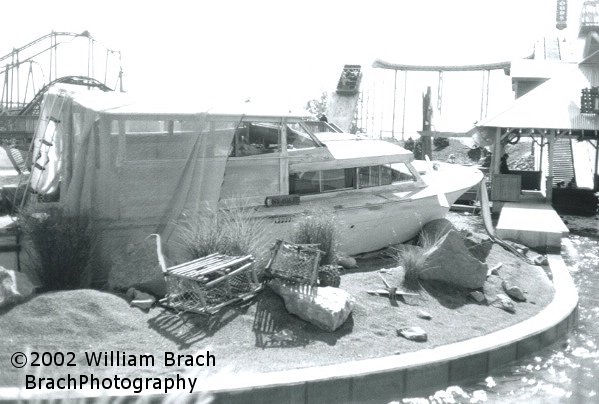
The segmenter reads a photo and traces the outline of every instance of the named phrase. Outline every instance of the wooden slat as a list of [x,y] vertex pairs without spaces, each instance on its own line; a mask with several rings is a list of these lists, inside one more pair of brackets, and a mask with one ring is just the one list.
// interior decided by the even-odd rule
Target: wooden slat
[[253,263],[254,262],[249,262],[241,267],[229,273],[210,282],[206,283],[206,288],[212,287],[226,280],[250,267]]
[[188,265],[197,263],[207,259],[221,254],[215,253],[208,255],[207,256],[198,258],[192,261],[187,262],[170,267],[167,269],[170,271],[176,270],[176,269],[184,267]]

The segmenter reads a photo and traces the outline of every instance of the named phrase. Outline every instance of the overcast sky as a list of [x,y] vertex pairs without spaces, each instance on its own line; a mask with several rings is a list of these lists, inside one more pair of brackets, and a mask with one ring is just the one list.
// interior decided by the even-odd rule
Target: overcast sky
[[[95,39],[109,47],[122,50],[126,90],[135,93],[165,92],[206,99],[231,98],[268,99],[291,105],[299,105],[327,90],[333,90],[343,64],[349,63],[370,66],[377,57],[394,63],[435,64],[460,64],[502,61],[525,56],[532,52],[533,42],[546,34],[554,35],[556,0],[459,0],[327,1],[323,0],[279,1],[138,1],[112,0],[82,1],[53,0],[49,1],[12,1],[3,3],[3,18],[0,27],[0,56],[50,31],[90,32]],[[581,0],[569,0],[569,27],[576,29]],[[105,56],[96,54],[96,60]]]

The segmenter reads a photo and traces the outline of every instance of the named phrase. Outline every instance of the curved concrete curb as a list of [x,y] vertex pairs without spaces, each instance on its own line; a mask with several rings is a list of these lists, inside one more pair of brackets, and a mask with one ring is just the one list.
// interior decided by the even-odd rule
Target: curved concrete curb
[[491,370],[528,355],[562,338],[577,325],[578,292],[564,262],[560,255],[549,255],[548,259],[553,276],[555,295],[551,303],[535,316],[512,326],[483,336],[451,344],[404,354],[331,365],[269,373],[240,375],[234,381],[229,378],[207,380],[202,386],[216,394],[216,402],[239,403],[313,403],[386,402],[413,395],[421,391],[449,385],[488,374]]
[[[562,338],[577,325],[578,292],[560,255],[548,255],[549,264],[552,271],[555,295],[551,303],[535,316],[512,326],[486,335],[455,343],[404,354],[330,365],[259,374],[223,374],[197,380],[202,391],[213,393],[216,403],[343,403],[387,402],[404,397],[415,396],[420,392],[487,375],[491,370],[528,355]],[[19,397],[36,398],[36,392],[23,392],[16,388],[0,388],[0,401]],[[113,392],[88,392],[77,392],[93,401],[94,396],[102,401],[102,396]],[[123,392],[114,392],[120,401],[136,400],[136,396],[122,396]],[[152,397],[146,397],[147,401],[162,400],[163,396],[157,395]]]

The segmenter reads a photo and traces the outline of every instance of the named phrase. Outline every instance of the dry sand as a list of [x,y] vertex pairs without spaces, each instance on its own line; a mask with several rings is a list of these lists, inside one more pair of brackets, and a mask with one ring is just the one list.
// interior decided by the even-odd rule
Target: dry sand
[[[420,297],[392,305],[388,298],[367,295],[366,290],[381,288],[382,284],[377,270],[396,266],[392,259],[373,258],[358,260],[360,268],[342,276],[341,286],[355,297],[357,303],[352,315],[340,329],[330,334],[286,312],[282,300],[268,289],[246,306],[230,308],[208,319],[197,315],[187,314],[177,315],[161,308],[154,308],[148,314],[129,306],[125,299],[117,295],[93,290],[79,290],[41,294],[20,305],[0,311],[0,371],[0,386],[22,385],[25,371],[8,366],[12,353],[19,351],[74,351],[79,366],[68,368],[53,367],[31,369],[27,372],[39,371],[44,376],[93,372],[97,375],[112,376],[116,369],[102,367],[91,369],[84,364],[83,352],[116,350],[134,354],[150,353],[156,356],[158,366],[143,368],[120,368],[116,373],[122,376],[158,375],[164,376],[182,372],[184,368],[163,367],[163,352],[193,353],[209,349],[216,358],[216,366],[208,372],[263,372],[311,366],[398,354],[462,340],[491,332],[523,320],[537,313],[552,300],[553,288],[542,268],[527,265],[495,245],[486,261],[490,268],[501,261],[500,275],[527,291],[528,302],[516,303],[516,314],[511,314],[497,308],[479,305],[467,297],[467,291],[445,288],[439,284],[430,285]],[[396,335],[396,329],[404,326],[420,326],[428,332],[428,341],[423,343],[411,342]],[[450,218],[459,227],[470,227],[480,219],[454,215]],[[285,341],[277,341],[272,334],[287,329],[292,337]],[[420,309],[432,313],[432,320],[422,320],[415,315]],[[398,283],[398,273],[393,271],[385,276],[390,283]]]

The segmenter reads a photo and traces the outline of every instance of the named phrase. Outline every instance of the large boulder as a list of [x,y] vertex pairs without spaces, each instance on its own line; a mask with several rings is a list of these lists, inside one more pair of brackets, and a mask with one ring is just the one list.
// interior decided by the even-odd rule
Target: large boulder
[[0,266],[0,307],[2,307],[18,303],[24,300],[35,292],[35,287],[24,273],[6,269]]
[[473,256],[465,245],[458,231],[454,230],[450,230],[431,248],[424,253],[424,264],[419,276],[421,279],[442,281],[465,288],[476,289],[483,287],[487,276],[487,266]]
[[344,290],[332,287],[317,287],[311,288],[295,285],[288,284],[278,279],[275,279],[269,282],[270,288],[276,293],[284,299],[285,306],[288,311],[326,331],[333,332],[345,322],[352,311],[355,303],[353,297]]
[[491,250],[493,242],[489,236],[483,234],[475,233],[471,233],[464,238],[464,243],[472,255],[480,261],[484,263]]
[[444,218],[435,219],[426,223],[422,228],[420,232],[419,237],[422,244],[423,241],[427,242],[422,238],[428,238],[439,239],[446,235],[450,231],[455,229],[454,225],[448,220]]
[[166,293],[166,285],[161,266],[159,262],[155,238],[149,237],[137,244],[130,244],[122,246],[120,250],[115,253],[113,258],[114,260],[113,268],[110,273],[109,283],[112,288],[117,289],[126,290],[133,288],[153,295],[158,298],[164,297]]

